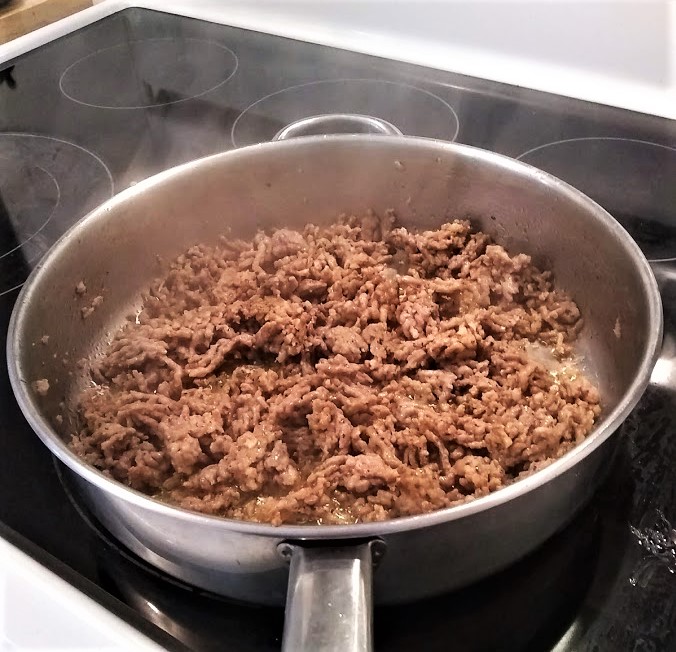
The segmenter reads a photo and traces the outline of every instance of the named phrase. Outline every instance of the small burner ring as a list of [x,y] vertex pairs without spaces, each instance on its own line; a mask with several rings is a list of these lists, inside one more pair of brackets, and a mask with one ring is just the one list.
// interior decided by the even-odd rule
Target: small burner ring
[[224,45],[216,42],[198,39],[155,38],[125,42],[90,53],[74,62],[62,73],[59,82],[60,91],[68,98],[76,103],[94,108],[123,110],[151,108],[184,102],[204,95],[222,86],[234,76],[238,67],[238,59],[235,53]]
[[427,137],[453,141],[457,138],[460,126],[459,119],[453,107],[443,99],[427,90],[403,82],[366,78],[343,78],[309,82],[282,89],[258,99],[244,110],[236,119],[231,129],[231,140],[236,147],[272,140],[277,133],[292,123],[315,116],[342,114],[371,116],[390,124],[405,135]]
[[621,223],[639,245],[648,259],[654,262],[676,260],[676,151],[676,147],[643,140],[600,136],[567,139],[541,145],[521,154],[518,159],[552,174],[569,183],[596,201]]

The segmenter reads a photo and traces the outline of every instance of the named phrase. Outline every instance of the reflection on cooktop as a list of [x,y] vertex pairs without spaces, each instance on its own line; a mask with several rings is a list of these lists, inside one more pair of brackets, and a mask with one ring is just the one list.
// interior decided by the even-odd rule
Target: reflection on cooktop
[[201,96],[223,85],[235,74],[238,64],[236,55],[228,48],[220,43],[195,39],[160,38],[129,41],[94,52],[72,63],[62,74],[59,83],[62,92],[73,101],[95,108],[116,109],[146,108],[185,101]]
[[0,153],[0,295],[9,292],[19,286],[25,277],[27,264],[31,263],[46,250],[46,245],[40,234],[49,223],[60,201],[60,189],[55,177],[42,167],[18,162]]
[[459,128],[458,116],[452,106],[436,95],[408,84],[374,79],[337,79],[311,82],[283,89],[259,99],[243,111],[234,122],[231,135],[233,144],[237,147],[272,139],[283,127],[306,117],[330,114],[357,114],[380,118],[396,126],[403,134],[437,138],[452,141],[456,138]]
[[31,268],[58,238],[83,214],[113,194],[113,182],[109,171],[99,157],[81,147],[57,138],[21,133],[2,133],[0,137],[0,296],[21,286]]
[[603,206],[626,228],[651,261],[676,259],[676,149],[657,143],[631,139],[603,137],[587,137],[563,140],[536,147],[520,155],[519,159],[563,179],[589,196]]

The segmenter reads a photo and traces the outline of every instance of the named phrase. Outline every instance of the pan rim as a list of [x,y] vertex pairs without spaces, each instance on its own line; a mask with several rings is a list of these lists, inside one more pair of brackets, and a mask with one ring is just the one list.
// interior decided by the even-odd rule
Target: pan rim
[[[51,452],[74,473],[115,498],[157,514],[180,519],[187,524],[215,526],[226,531],[278,539],[315,540],[365,538],[420,529],[473,516],[536,490],[569,470],[603,444],[616,430],[637,404],[649,382],[651,372],[660,353],[663,330],[662,304],[658,286],[650,265],[637,244],[620,224],[603,208],[580,191],[554,176],[530,165],[506,156],[468,145],[426,138],[403,136],[323,135],[252,145],[211,155],[176,166],[152,176],[114,196],[83,217],[59,238],[30,274],[19,294],[12,312],[7,335],[7,363],[10,382],[17,402],[29,425]],[[256,152],[296,147],[301,139],[306,146],[320,146],[324,143],[372,142],[382,146],[391,146],[405,140],[409,147],[458,153],[483,160],[504,169],[533,177],[585,208],[619,240],[629,259],[633,261],[643,282],[648,309],[649,333],[638,368],[633,380],[614,409],[604,416],[585,440],[541,470],[487,495],[429,513],[395,518],[380,522],[339,525],[272,525],[203,514],[165,503],[122,484],[89,465],[72,451],[42,414],[37,398],[29,389],[31,383],[21,375],[20,359],[22,326],[30,297],[49,263],[85,225],[102,217],[120,203],[127,203],[137,194],[168,182],[200,166],[217,165],[224,159],[252,156]]]

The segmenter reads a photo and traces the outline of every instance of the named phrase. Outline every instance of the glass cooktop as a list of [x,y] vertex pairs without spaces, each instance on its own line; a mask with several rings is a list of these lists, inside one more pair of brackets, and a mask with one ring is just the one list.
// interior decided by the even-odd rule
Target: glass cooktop
[[384,118],[406,134],[466,143],[515,157],[567,180],[603,205],[634,237],[652,263],[661,286],[665,312],[665,347],[646,395],[622,429],[622,443],[607,482],[574,522],[527,558],[498,575],[463,590],[411,605],[375,609],[376,649],[546,650],[591,652],[676,649],[676,487],[676,259],[676,126],[667,120],[410,65],[147,10],[126,9],[0,66],[0,442],[0,533],[171,649],[269,651],[280,649],[283,611],[233,603],[195,590],[160,574],[125,551],[79,506],[59,468],[25,422],[13,398],[6,373],[5,346],[7,324],[17,293],[28,273],[60,235],[87,212],[117,192],[154,173],[198,157],[271,139],[281,129],[299,118],[328,113],[360,113]]

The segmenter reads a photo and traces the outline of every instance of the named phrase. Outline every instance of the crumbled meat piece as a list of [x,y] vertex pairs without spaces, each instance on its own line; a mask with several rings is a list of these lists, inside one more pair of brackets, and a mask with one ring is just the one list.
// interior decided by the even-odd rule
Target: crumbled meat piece
[[40,342],[44,345],[47,345],[49,341],[50,337],[49,335],[45,334],[40,338]]
[[[301,232],[281,229],[246,242],[224,238],[216,247],[194,246],[172,264],[167,276],[151,287],[138,318],[127,322],[103,356],[90,365],[95,385],[79,397],[80,431],[73,434],[71,446],[84,459],[127,485],[188,509],[228,517],[272,523],[343,523],[376,521],[432,511],[492,492],[545,466],[585,438],[601,411],[598,392],[571,364],[551,366],[570,355],[583,321],[575,302],[554,287],[550,273],[535,269],[527,255],[512,255],[461,220],[422,233],[395,227],[393,214],[345,217],[327,229],[309,225]],[[103,300],[97,296],[83,312],[85,319]],[[50,385],[44,380],[35,383],[36,392],[45,393]],[[535,355],[538,346],[550,356]]]
[[92,300],[91,305],[81,308],[81,315],[83,319],[88,319],[103,301],[103,296],[99,295]]
[[75,293],[80,296],[84,295],[87,291],[87,287],[83,281],[79,281],[75,288]]
[[48,379],[43,378],[36,380],[33,384],[33,388],[36,393],[41,396],[46,396],[50,388],[50,384]]

